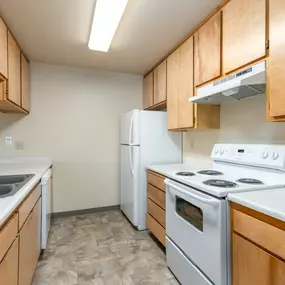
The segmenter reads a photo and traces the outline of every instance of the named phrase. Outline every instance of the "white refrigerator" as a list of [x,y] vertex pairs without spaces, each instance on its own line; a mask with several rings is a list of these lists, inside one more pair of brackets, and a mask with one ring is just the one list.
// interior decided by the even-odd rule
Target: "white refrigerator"
[[181,133],[177,132],[168,132],[167,127],[167,116],[166,112],[156,111],[149,111],[133,110],[123,115],[121,122],[120,130],[121,140],[121,158],[120,173],[121,209],[133,225],[140,230],[146,229],[147,195],[147,188],[145,166],[151,164],[180,163],[182,159],[181,142]]

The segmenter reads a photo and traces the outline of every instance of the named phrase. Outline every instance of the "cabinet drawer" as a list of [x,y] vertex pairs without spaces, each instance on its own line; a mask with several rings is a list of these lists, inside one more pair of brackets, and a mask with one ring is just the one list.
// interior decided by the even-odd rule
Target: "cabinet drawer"
[[162,191],[155,187],[150,184],[149,183],[147,187],[148,193],[148,198],[150,199],[158,205],[165,210],[165,192]]
[[158,188],[163,191],[165,191],[165,186],[164,182],[165,178],[162,176],[158,176],[153,174],[149,172],[147,174],[147,182]]
[[151,215],[147,214],[147,222],[146,220],[147,227],[154,236],[165,246],[166,241],[165,238],[165,230]]
[[259,220],[246,214],[232,208],[232,212],[233,230],[238,233],[252,241],[265,249],[278,256],[285,259],[285,231],[282,230],[276,227]]
[[27,199],[26,199],[20,207],[19,210],[19,228],[20,230],[29,215],[33,209],[36,203],[40,197],[41,195],[41,186],[39,183],[31,192]]
[[18,238],[17,238],[7,253],[5,257],[1,263],[0,264],[0,284],[7,285],[17,285],[18,283],[18,251],[19,247],[18,242]]
[[2,259],[3,259],[9,248],[15,239],[17,235],[18,231],[18,214],[15,214],[1,230],[0,233],[0,263]]
[[154,218],[165,228],[165,216],[166,218],[165,210],[164,210],[152,201],[153,200],[148,199],[148,203],[147,210],[148,208],[148,213]]

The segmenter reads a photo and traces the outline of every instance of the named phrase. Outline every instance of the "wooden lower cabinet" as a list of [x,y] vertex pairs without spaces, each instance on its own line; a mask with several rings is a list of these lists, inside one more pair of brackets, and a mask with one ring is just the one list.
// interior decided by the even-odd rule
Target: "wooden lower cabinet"
[[232,243],[233,248],[232,252],[233,268],[233,280],[232,285],[285,285],[285,263],[257,246],[238,235],[234,233],[232,236]]
[[18,231],[18,214],[15,214],[9,221],[0,231],[0,264],[2,260],[10,247],[14,241],[17,235]]
[[165,228],[164,228],[149,214],[147,214],[147,227],[161,243],[161,244],[165,246],[166,242],[166,239],[165,234],[166,236]]
[[37,203],[35,207],[27,219],[20,232],[19,262],[19,285],[31,285],[31,283],[38,260],[40,253],[41,247],[40,249],[41,226],[41,197]]
[[162,191],[159,189],[148,183],[147,189],[148,193],[148,198],[150,199],[163,209],[165,210],[165,206],[166,202],[165,203],[166,196],[164,191]]
[[281,221],[258,212],[234,203],[231,203],[231,228],[232,264],[232,285],[285,285],[285,264],[284,259],[285,229],[285,223]]
[[146,223],[147,227],[152,234],[159,240],[161,244],[165,246],[166,240],[165,235],[166,237],[166,229],[165,231],[166,224],[166,220],[165,203],[166,197],[164,181],[166,177],[162,175],[152,171],[148,170],[147,173],[147,208]]
[[165,210],[163,209],[150,199],[148,199],[147,204],[148,213],[158,221],[160,225],[164,228],[166,227],[166,219]]
[[0,284],[3,285],[18,285],[18,258],[19,242],[17,237],[14,242],[6,254],[4,258],[0,264]]
[[284,16],[285,12],[285,2],[278,0],[269,0],[269,18],[270,24],[269,28],[270,46],[270,56],[267,61],[267,101],[268,99],[267,109],[268,119],[274,121],[285,121],[285,96],[284,92],[285,84],[284,80],[285,68],[285,55],[284,51],[285,43],[285,37],[280,36],[280,31],[284,31],[285,27],[285,20]]

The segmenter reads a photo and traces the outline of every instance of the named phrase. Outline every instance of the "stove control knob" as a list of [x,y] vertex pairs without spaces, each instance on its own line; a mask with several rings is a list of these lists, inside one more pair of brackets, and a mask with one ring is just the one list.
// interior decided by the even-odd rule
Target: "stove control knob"
[[221,155],[225,152],[224,151],[222,148],[220,151],[220,155]]
[[215,149],[215,152],[213,153],[218,154],[219,150],[218,152],[218,149]]
[[277,152],[273,152],[273,159],[276,160],[279,158],[279,153]]
[[268,156],[268,151],[263,151],[262,156],[261,155],[262,159],[266,159]]

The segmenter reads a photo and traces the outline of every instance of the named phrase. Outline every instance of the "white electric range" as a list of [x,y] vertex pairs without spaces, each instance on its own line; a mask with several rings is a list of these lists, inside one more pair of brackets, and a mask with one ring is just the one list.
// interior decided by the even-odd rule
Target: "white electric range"
[[251,191],[275,188],[285,188],[285,145],[278,145],[218,144],[213,147],[212,156],[213,163],[202,169],[190,168],[182,172],[169,173],[170,179],[165,179],[166,189],[166,233],[167,237],[166,248],[167,263],[182,285],[192,284],[199,285],[230,285],[230,269],[229,262],[230,258],[229,213],[226,197],[229,193]]

